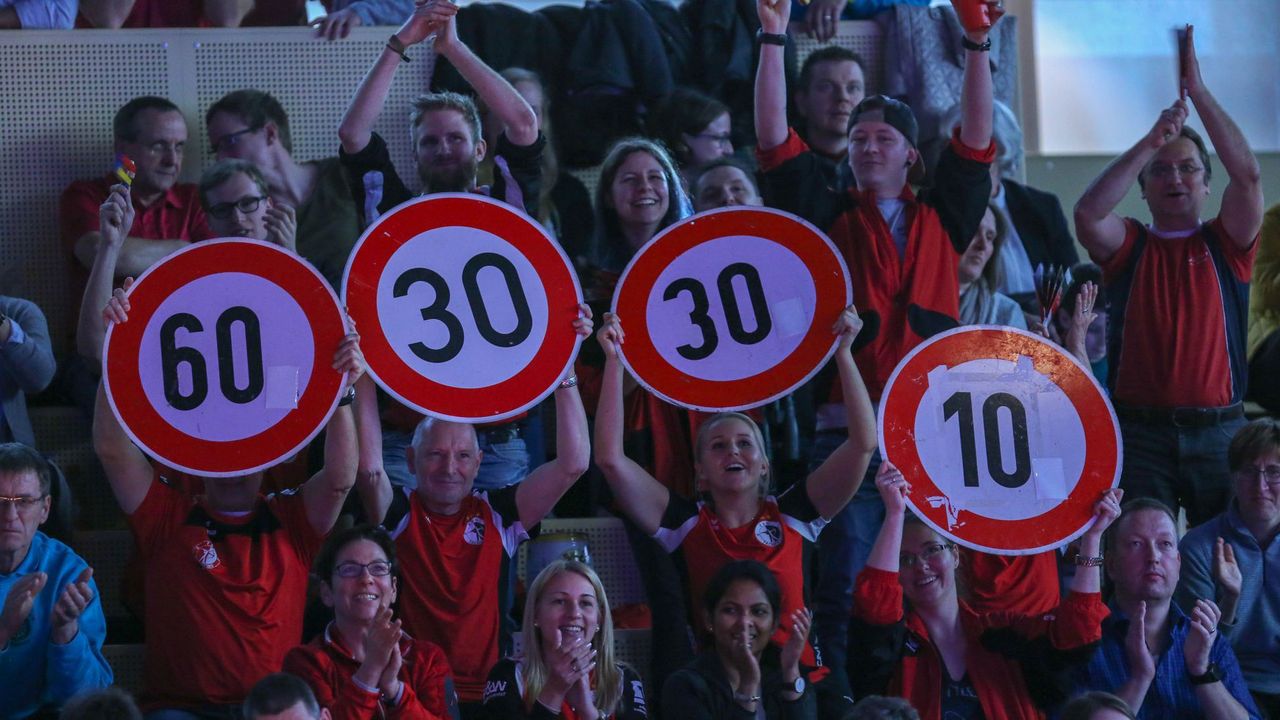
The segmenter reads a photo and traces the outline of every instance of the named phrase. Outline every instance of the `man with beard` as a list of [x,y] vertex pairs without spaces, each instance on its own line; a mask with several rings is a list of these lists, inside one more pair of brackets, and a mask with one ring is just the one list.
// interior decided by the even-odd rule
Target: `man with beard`
[[507,202],[535,216],[542,155],[545,140],[539,131],[536,115],[520,94],[458,39],[454,17],[458,8],[445,0],[433,0],[415,8],[415,12],[391,38],[358,89],[339,128],[342,161],[347,168],[354,187],[362,194],[366,226],[386,211],[412,197],[393,167],[384,138],[371,131],[383,108],[398,65],[412,61],[406,50],[434,35],[433,50],[456,68],[505,129],[497,140],[497,168],[492,187],[475,188],[477,165],[486,153],[479,116],[473,99],[453,92],[429,93],[416,99],[410,121],[415,160],[423,193],[476,191]]

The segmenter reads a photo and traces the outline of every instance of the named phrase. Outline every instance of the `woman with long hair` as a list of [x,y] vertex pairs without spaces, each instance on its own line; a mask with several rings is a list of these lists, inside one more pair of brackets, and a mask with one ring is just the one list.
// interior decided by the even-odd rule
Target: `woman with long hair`
[[333,610],[333,621],[309,643],[291,649],[284,659],[283,670],[303,678],[313,690],[321,706],[328,709],[335,720],[364,720],[387,717],[421,720],[444,720],[457,716],[458,708],[448,662],[440,646],[404,634],[392,608],[398,589],[395,543],[383,528],[370,525],[359,525],[331,534],[315,559],[313,577],[319,585],[321,602]]
[[909,700],[924,720],[979,717],[989,720],[1044,718],[1046,706],[1065,698],[1066,667],[1088,661],[1089,645],[1101,639],[1101,621],[1109,613],[1100,596],[1101,536],[1120,513],[1121,490],[1109,489],[1094,507],[1092,524],[1082,537],[1070,593],[1052,613],[1028,615],[1002,612],[979,614],[963,601],[957,583],[960,554],[956,546],[913,515],[906,515],[906,498],[911,486],[895,466],[885,461],[876,475],[876,484],[886,508],[886,516],[867,563],[858,576],[850,632],[849,677],[857,692],[897,695]]
[[484,701],[484,715],[491,720],[567,717],[583,720],[606,718],[632,720],[647,717],[642,680],[632,668],[615,660],[613,627],[608,601],[599,577],[590,566],[575,560],[556,560],[541,571],[530,586],[524,613],[522,632],[524,651],[521,657],[500,660],[489,673]]
[[[848,437],[823,464],[805,478],[793,483],[776,482],[783,491],[776,495],[770,490],[770,463],[759,426],[743,413],[718,413],[700,426],[693,451],[694,480],[701,499],[695,502],[669,490],[672,478],[655,479],[640,463],[623,453],[623,409],[624,373],[618,350],[626,342],[621,320],[609,312],[597,337],[606,357],[601,396],[595,421],[595,461],[603,472],[622,512],[644,533],[654,538],[668,552],[683,555],[692,628],[706,628],[703,602],[709,577],[729,561],[749,559],[762,562],[779,577],[782,617],[790,617],[804,606],[806,545],[816,541],[827,520],[847,504],[860,483],[876,445],[875,418],[868,395],[849,349],[863,324],[851,306],[834,321],[832,331],[839,339],[835,356],[848,422]],[[773,640],[782,646],[794,630],[786,623],[780,623]],[[802,662],[811,668],[819,664],[811,647],[806,646]]]
[[791,635],[780,648],[768,640],[784,625],[782,591],[778,581],[768,567],[754,560],[738,560],[721,566],[707,584],[703,602],[709,644],[692,663],[670,677],[662,693],[663,717],[702,720],[740,717],[770,720],[817,720],[815,694],[807,692],[800,665],[811,616],[803,607],[790,613],[785,620]]

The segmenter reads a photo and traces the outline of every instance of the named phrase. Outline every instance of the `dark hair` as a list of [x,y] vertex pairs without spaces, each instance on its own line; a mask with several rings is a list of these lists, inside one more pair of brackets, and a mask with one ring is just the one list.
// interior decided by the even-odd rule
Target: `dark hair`
[[1154,511],[1162,513],[1169,518],[1176,531],[1177,523],[1177,517],[1174,511],[1165,503],[1155,498],[1149,497],[1139,497],[1123,503],[1120,515],[1105,532],[1104,539],[1104,555],[1112,550],[1123,526],[1133,515],[1143,511]]
[[1085,284],[1091,281],[1099,291],[1093,308],[1100,310],[1106,310],[1108,306],[1107,296],[1102,282],[1103,274],[1099,266],[1090,262],[1081,262],[1071,267],[1070,271],[1071,281],[1064,292],[1060,305],[1061,309],[1069,315],[1074,313],[1078,297]]
[[1263,417],[1250,422],[1239,430],[1231,440],[1227,453],[1229,469],[1234,473],[1242,469],[1247,462],[1254,460],[1265,454],[1280,451],[1280,421],[1269,417]]
[[[1203,139],[1199,133],[1189,126],[1184,125],[1179,132],[1179,137],[1185,138],[1191,141],[1195,146],[1203,166],[1204,176],[1204,181],[1207,185],[1211,178],[1211,168],[1210,155]],[[1140,189],[1145,189],[1145,178],[1150,162],[1139,171],[1138,180]]]
[[802,64],[797,83],[797,92],[809,93],[814,66],[823,62],[842,62],[849,61],[854,62],[866,75],[866,64],[859,54],[845,47],[834,45],[830,45],[821,48],[808,55]]
[[292,152],[292,143],[287,114],[278,100],[267,92],[251,89],[242,89],[228,93],[210,106],[205,115],[206,127],[215,113],[222,112],[237,116],[252,129],[262,128],[269,122],[276,126],[279,139],[285,150]]
[[143,716],[133,698],[121,688],[113,686],[79,694],[67,702],[63,707],[59,716],[60,720],[142,720]]
[[712,577],[705,589],[703,599],[704,608],[708,619],[712,618],[717,607],[730,585],[739,580],[746,580],[754,582],[762,589],[772,609],[775,622],[781,622],[782,603],[780,586],[772,571],[766,565],[754,560],[736,560],[721,566]]
[[269,196],[268,185],[260,170],[251,162],[239,159],[227,159],[216,162],[203,170],[198,187],[199,199],[202,207],[207,211],[210,207],[207,196],[210,191],[226,182],[237,174],[244,174],[256,184],[263,196]]
[[245,720],[255,720],[260,715],[273,715],[281,713],[301,702],[311,718],[318,718],[320,714],[320,706],[311,688],[301,678],[284,672],[268,675],[256,683],[243,703],[242,710]]
[[1120,713],[1131,720],[1136,720],[1136,716],[1124,700],[1107,692],[1097,691],[1090,691],[1076,697],[1066,704],[1062,709],[1059,720],[1090,720],[1095,712],[1106,709],[1112,710]]
[[[1003,273],[1000,255],[1004,244],[1007,240],[1009,229],[1009,224],[994,203],[988,203],[987,209],[993,216],[995,224],[995,236],[992,243],[992,250],[980,275],[986,282],[991,292],[996,292],[1002,283]],[[981,232],[981,223],[977,231]]]
[[720,116],[729,113],[729,107],[717,99],[687,87],[678,87],[664,99],[650,119],[650,134],[662,141],[675,156],[675,160],[683,166],[689,162],[691,153],[682,135],[697,135]]
[[662,168],[668,195],[668,208],[658,228],[663,229],[681,219],[683,188],[673,162],[666,148],[656,141],[639,137],[630,137],[617,141],[609,151],[601,165],[601,170],[594,197],[594,209],[596,217],[596,235],[590,248],[589,260],[592,265],[606,270],[621,271],[633,254],[623,238],[616,210],[609,205],[613,182],[621,166],[631,155],[641,152],[649,154]]
[[727,167],[740,170],[748,180],[756,194],[760,194],[759,186],[753,170],[740,158],[731,155],[718,158],[704,165],[688,190],[696,197],[697,189],[703,177],[714,170]]
[[167,99],[156,96],[143,96],[132,99],[118,110],[113,119],[113,135],[116,140],[127,142],[137,142],[139,130],[136,123],[138,115],[148,110],[155,110],[161,112],[181,112],[177,105]]
[[337,557],[343,548],[352,543],[361,540],[371,541],[382,549],[392,567],[392,576],[397,577],[399,569],[396,554],[395,543],[385,529],[379,526],[370,524],[361,524],[332,533],[324,542],[314,561],[313,574],[318,581],[332,585],[332,577],[336,567]]
[[919,713],[905,700],[898,697],[887,697],[875,695],[865,697],[844,712],[841,720],[919,720]]
[[30,471],[34,473],[37,477],[41,495],[47,495],[51,493],[52,477],[49,463],[38,451],[24,444],[15,442],[0,443],[0,474],[18,474]]

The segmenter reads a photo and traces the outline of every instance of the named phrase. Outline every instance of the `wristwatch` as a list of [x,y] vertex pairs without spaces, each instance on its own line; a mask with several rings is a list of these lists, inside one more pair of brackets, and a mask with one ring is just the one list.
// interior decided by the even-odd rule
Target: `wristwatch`
[[798,695],[802,695],[805,691],[807,685],[803,675],[798,675],[789,688],[790,691]]
[[1223,679],[1216,663],[1211,662],[1204,673],[1198,675],[1193,674],[1189,676],[1189,682],[1193,685],[1205,685],[1219,682]]

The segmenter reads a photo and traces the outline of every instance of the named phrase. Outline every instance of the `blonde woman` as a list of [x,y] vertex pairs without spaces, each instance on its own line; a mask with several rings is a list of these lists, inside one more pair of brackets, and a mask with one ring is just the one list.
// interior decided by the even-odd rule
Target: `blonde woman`
[[576,720],[618,719],[635,720],[648,717],[642,680],[633,669],[615,660],[611,614],[603,586],[593,569],[579,561],[561,560],[548,565],[530,585],[523,623],[524,657],[500,660],[489,673],[484,696],[484,716],[493,720],[570,717]]

